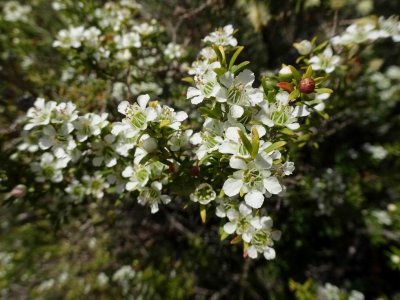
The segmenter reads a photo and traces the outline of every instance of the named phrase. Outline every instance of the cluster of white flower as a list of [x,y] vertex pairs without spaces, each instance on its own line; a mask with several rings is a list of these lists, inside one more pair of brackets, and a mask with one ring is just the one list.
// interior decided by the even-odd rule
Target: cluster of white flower
[[[190,139],[191,143],[196,146],[194,151],[201,164],[207,166],[215,163],[215,159],[227,162],[224,181],[221,187],[202,181],[191,196],[192,201],[207,205],[213,202],[218,203],[216,215],[229,220],[223,227],[224,235],[236,234],[238,239],[244,242],[245,254],[254,259],[261,252],[267,260],[275,258],[275,253],[272,242],[279,239],[280,232],[272,229],[272,218],[265,216],[259,216],[259,209],[263,207],[264,197],[281,194],[285,189],[281,181],[282,177],[293,173],[294,163],[286,160],[279,149],[285,145],[286,141],[275,141],[270,133],[286,128],[296,130],[300,128],[299,118],[308,116],[313,109],[323,109],[320,101],[327,99],[331,91],[327,89],[314,90],[314,86],[309,90],[302,89],[302,83],[296,86],[288,82],[281,88],[277,86],[267,90],[253,86],[255,79],[253,72],[244,68],[246,62],[235,66],[235,60],[242,49],[232,35],[235,30],[229,25],[205,37],[204,41],[214,43],[213,47],[206,47],[200,52],[199,59],[192,64],[188,74],[194,75],[194,87],[189,87],[186,98],[196,105],[203,105],[201,110],[206,117],[201,131],[194,134]],[[284,66],[280,73],[285,75],[285,79],[301,81],[298,72],[294,69]],[[234,53],[228,67],[226,57],[228,52]],[[306,101],[299,101],[302,95]],[[311,81],[310,77],[305,79]]]
[[17,1],[8,1],[3,4],[3,19],[9,22],[27,22],[28,20],[29,15],[32,9],[31,6],[27,5],[22,5]]
[[320,53],[314,53],[313,50],[321,47],[314,47],[314,41],[304,40],[293,45],[300,54],[305,56],[310,55],[312,56],[307,60],[308,64],[312,66],[313,70],[321,70],[328,74],[334,72],[341,64],[343,60],[341,56],[344,47],[349,47],[365,43],[371,43],[384,38],[391,38],[395,42],[400,42],[400,22],[398,16],[392,16],[388,18],[380,17],[378,20],[374,19],[361,19],[347,27],[344,32],[331,38],[324,50]]
[[345,291],[334,285],[330,283],[326,283],[322,286],[318,286],[317,295],[317,299],[320,300],[338,300],[342,299],[353,300],[364,300],[365,298],[364,294],[359,291],[355,290],[351,290],[350,292]]
[[[135,193],[140,204],[149,206],[152,213],[158,212],[160,204],[168,204],[174,191],[173,186],[187,181],[188,175],[193,178],[189,192],[176,195],[189,198],[199,204],[203,221],[208,206],[215,207],[217,216],[226,220],[221,232],[224,237],[235,234],[234,241],[243,241],[245,255],[255,259],[260,253],[267,259],[275,258],[274,242],[280,238],[280,232],[273,229],[271,217],[262,215],[265,198],[282,194],[285,190],[282,179],[294,172],[294,163],[289,161],[284,147],[292,136],[301,136],[301,119],[310,115],[313,110],[321,110],[321,101],[329,97],[331,90],[321,87],[320,82],[314,82],[310,66],[302,76],[293,66],[284,66],[275,79],[275,85],[268,85],[264,77],[260,87],[254,87],[255,75],[244,67],[249,63],[234,64],[243,47],[237,47],[233,27],[229,25],[205,38],[205,43],[214,43],[203,49],[189,71],[194,77],[194,87],[188,87],[187,98],[192,104],[203,105],[199,110],[206,118],[200,131],[195,133],[181,124],[189,117],[186,113],[150,100],[150,95],[140,95],[134,104],[124,101],[118,105],[118,112],[124,116],[122,120],[113,123],[107,122],[107,114],[88,113],[80,116],[71,102],[59,104],[39,98],[27,114],[28,120],[24,128],[26,132],[19,147],[20,151],[29,152],[43,151],[39,160],[32,163],[32,169],[37,175],[38,182],[51,181],[65,184],[65,191],[73,201],[79,201],[87,196],[99,199],[106,193],[117,193],[123,195],[123,191]],[[119,44],[128,47],[135,47],[135,38],[121,38]],[[77,38],[67,43],[72,48],[77,39],[81,44],[83,39]],[[78,30],[84,38],[86,30],[82,28]],[[226,58],[232,53],[229,63]]]
[[103,71],[90,75],[97,77],[104,73],[107,80],[114,77],[112,85],[117,85],[117,91],[111,94],[122,97],[117,100],[121,100],[131,94],[138,95],[145,93],[160,94],[163,90],[154,78],[160,66],[174,62],[185,54],[184,48],[176,43],[161,43],[157,41],[159,36],[165,34],[164,28],[154,19],[147,21],[140,16],[140,5],[132,1],[124,1],[124,0],[108,2],[95,9],[95,13],[89,16],[87,22],[74,25],[76,21],[68,14],[67,6],[75,5],[67,0],[57,3],[56,8],[63,16],[63,10],[66,9],[65,17],[71,26],[58,32],[56,39],[53,43],[53,47],[60,49],[68,58],[69,64],[66,68],[69,78],[73,78],[78,66],[83,66],[89,62]]
[[379,18],[378,22],[374,20],[360,21],[359,23],[355,23],[346,28],[346,30],[340,35],[336,36],[331,39],[331,43],[336,46],[344,46],[354,44],[359,44],[367,42],[372,42],[378,39],[383,38],[387,38],[391,37],[395,43],[400,41],[400,22],[398,16],[393,16],[386,19],[382,17]]
[[[176,112],[168,106],[161,106],[157,101],[149,102],[150,98],[147,94],[138,97],[138,103],[130,104],[126,101],[120,103],[118,110],[126,116],[121,122],[109,123],[107,119],[107,114],[88,113],[82,116],[78,115],[75,105],[70,102],[57,104],[53,101],[45,102],[43,98],[38,98],[34,105],[27,113],[27,122],[24,128],[26,133],[23,137],[23,141],[19,146],[20,151],[34,152],[43,151],[39,160],[31,163],[32,169],[36,174],[36,181],[43,182],[48,180],[58,183],[63,181],[64,175],[70,171],[66,168],[71,164],[87,168],[87,162],[99,171],[85,173],[80,180],[73,178],[65,189],[72,199],[79,201],[86,195],[101,199],[109,188],[111,192],[138,191],[138,203],[150,206],[152,213],[158,212],[158,203],[168,204],[171,200],[170,196],[161,193],[163,184],[168,183],[166,174],[167,164],[174,162],[165,160],[166,164],[149,159],[150,154],[159,155],[161,151],[166,151],[165,146],[171,151],[178,151],[187,148],[191,130],[181,130],[181,124],[187,117],[186,112]],[[162,135],[164,139],[155,139]]]

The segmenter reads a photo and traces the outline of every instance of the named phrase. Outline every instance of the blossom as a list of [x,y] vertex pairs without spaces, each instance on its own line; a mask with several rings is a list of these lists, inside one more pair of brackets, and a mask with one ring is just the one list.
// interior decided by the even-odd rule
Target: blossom
[[337,45],[341,45],[360,44],[369,41],[374,41],[382,36],[383,32],[377,29],[375,24],[371,22],[361,24],[363,23],[355,23],[347,27],[345,31],[340,35],[336,36],[331,39],[331,43],[336,46]]
[[276,94],[276,101],[272,103],[265,101],[259,104],[260,110],[257,114],[255,118],[265,125],[269,127],[278,126],[286,127],[293,130],[299,129],[300,125],[298,122],[297,117],[301,117],[309,115],[310,113],[306,106],[302,105],[298,106],[293,106],[289,105],[289,95],[286,91],[282,91]]
[[82,183],[84,184],[85,188],[85,193],[86,195],[90,195],[98,199],[99,199],[103,198],[104,194],[104,192],[110,185],[102,175],[100,172],[96,172],[93,176],[85,175],[82,178]]
[[162,187],[162,183],[158,181],[155,181],[151,183],[150,187],[146,187],[141,190],[140,193],[138,197],[138,203],[142,205],[149,205],[151,209],[151,213],[155,213],[159,211],[159,203],[168,204],[171,200],[170,196],[161,194]]
[[117,49],[136,48],[140,48],[141,46],[141,40],[140,35],[136,32],[130,32],[119,35],[114,36],[114,40]]
[[182,46],[174,43],[169,43],[164,50],[164,54],[168,59],[172,60],[181,58],[184,54],[184,50]]
[[203,74],[196,76],[195,80],[196,84],[196,88],[190,86],[187,91],[187,99],[191,100],[191,104],[198,104],[204,101],[204,99],[212,97],[216,97],[221,88],[217,80],[217,74],[212,71],[208,71]]
[[234,169],[238,169],[225,182],[223,186],[223,190],[226,195],[230,197],[240,194],[246,196],[244,197],[246,204],[253,208],[259,209],[262,205],[264,200],[264,194],[267,196],[271,196],[271,194],[278,194],[282,191],[282,187],[278,180],[275,176],[271,176],[270,167],[271,169],[272,159],[264,154],[260,154],[254,161],[248,162],[236,156],[231,157],[230,162],[230,166]]
[[149,168],[146,167],[141,165],[136,165],[132,166],[128,166],[124,169],[122,173],[122,177],[127,178],[128,178],[128,182],[127,182],[125,187],[127,191],[131,191],[142,188],[148,183],[151,174]]
[[42,154],[40,162],[35,162],[31,164],[31,168],[36,174],[36,181],[40,182],[44,182],[45,180],[49,180],[56,183],[61,182],[63,178],[62,169],[66,168],[67,165],[70,160],[69,156],[57,157],[50,153],[46,152]]
[[53,47],[58,47],[67,49],[70,48],[77,48],[81,47],[84,36],[85,29],[82,25],[77,27],[71,27],[68,29],[63,29],[59,31],[57,35],[57,39],[53,43]]
[[333,52],[331,47],[327,47],[322,53],[316,56],[314,56],[309,59],[309,63],[311,66],[313,70],[322,70],[327,73],[332,73],[340,63],[340,57],[336,55],[333,55]]
[[102,165],[103,164],[107,167],[112,167],[116,165],[117,163],[117,157],[118,157],[115,150],[115,146],[116,136],[112,135],[113,134],[109,134],[105,136],[100,140],[93,143],[93,153],[95,157],[93,158],[92,163],[94,166],[98,167]]
[[28,20],[29,13],[31,12],[32,8],[28,5],[21,5],[19,2],[15,1],[9,1],[4,4],[3,9],[4,18],[6,21],[13,22],[21,21],[22,22],[27,22]]
[[219,46],[231,46],[235,47],[237,44],[237,39],[233,37],[234,31],[234,29],[232,25],[227,25],[211,33],[207,36],[204,38],[204,42],[206,42]]
[[150,95],[142,95],[137,98],[137,103],[131,104],[127,101],[121,102],[118,106],[118,111],[122,114],[126,116],[121,122],[117,122],[113,124],[112,130],[112,134],[117,135],[123,133],[126,137],[131,138],[136,136],[141,130],[145,130],[147,128],[148,122],[153,121],[157,118],[157,112],[154,106],[147,106],[150,99]]
[[88,137],[100,135],[102,129],[106,127],[109,123],[107,120],[108,114],[104,113],[100,115],[92,113],[88,113],[83,116],[78,117],[74,123],[75,133],[78,141],[81,142],[87,141]]
[[252,85],[255,79],[254,73],[246,69],[240,73],[236,76],[230,72],[225,73],[224,75],[220,77],[220,81],[225,88],[218,91],[217,97],[217,101],[222,102],[227,102],[230,106],[230,114],[234,119],[238,118],[242,116],[244,112],[243,106],[255,106],[263,101],[263,94],[261,90],[253,88]]
[[196,187],[195,192],[190,195],[190,199],[194,202],[198,202],[203,205],[209,204],[212,201],[216,199],[216,194],[214,190],[210,184],[206,183],[202,183]]
[[24,126],[24,130],[30,130],[36,126],[47,125],[50,123],[50,119],[55,108],[56,108],[57,104],[56,102],[52,101],[50,101],[46,102],[45,99],[41,98],[37,98],[37,99],[34,104],[34,107],[30,108],[27,113],[28,121],[28,123]]
[[296,48],[300,55],[308,55],[312,50],[313,46],[311,42],[307,40],[302,40],[302,41],[298,43],[294,43],[293,46]]
[[71,123],[65,123],[57,128],[51,125],[47,125],[47,126],[43,128],[42,135],[39,140],[39,145],[40,149],[45,150],[51,148],[56,157],[61,157],[69,154],[72,150],[76,148],[76,143],[71,134],[70,134],[74,129]]

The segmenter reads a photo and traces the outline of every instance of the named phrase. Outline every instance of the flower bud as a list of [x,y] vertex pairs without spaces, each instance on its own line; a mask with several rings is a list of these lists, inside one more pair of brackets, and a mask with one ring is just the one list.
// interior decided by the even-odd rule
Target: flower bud
[[311,51],[313,47],[310,41],[306,40],[304,40],[299,43],[295,43],[292,45],[296,48],[300,55],[308,55]]
[[280,82],[276,84],[278,87],[290,93],[291,92],[293,91],[293,85],[287,82]]
[[315,86],[315,81],[311,78],[305,78],[300,81],[299,88],[300,92],[305,94],[309,94],[313,92],[314,92]]
[[291,70],[288,66],[284,65],[283,66],[280,70],[278,74],[280,80],[283,81],[289,82],[290,81],[293,79],[293,75]]

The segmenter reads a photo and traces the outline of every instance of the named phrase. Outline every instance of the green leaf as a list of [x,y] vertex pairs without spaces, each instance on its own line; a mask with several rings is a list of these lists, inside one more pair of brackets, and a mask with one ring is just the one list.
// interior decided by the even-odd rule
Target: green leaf
[[271,145],[264,150],[267,153],[271,152],[280,148],[287,144],[287,142],[285,141],[280,141],[276,142]]
[[194,79],[191,77],[185,77],[181,79],[182,81],[190,83],[194,83]]
[[297,99],[300,95],[300,91],[298,89],[294,89],[289,95],[289,100],[291,101]]
[[206,206],[201,206],[200,209],[200,216],[203,224],[207,223],[206,222]]
[[243,132],[239,129],[238,132],[239,135],[245,148],[248,152],[250,154],[252,154],[252,143],[250,141]]
[[315,90],[317,93],[333,93],[333,90],[328,88],[319,88]]
[[222,58],[222,63],[225,67],[226,63],[226,56],[223,46],[218,46],[218,48],[221,54]]
[[259,135],[257,130],[254,126],[252,129],[252,148],[251,157],[254,158],[257,156],[259,149],[260,140],[259,139]]
[[235,52],[232,56],[232,57],[229,64],[229,70],[233,67],[235,62],[237,58],[244,48],[243,46],[240,46]]
[[293,131],[288,128],[282,128],[280,131],[281,133],[291,136],[295,134]]
[[236,74],[242,71],[250,62],[249,61],[245,61],[241,63],[241,64],[233,66],[231,70],[234,74]]
[[295,78],[295,80],[299,81],[301,79],[301,75],[300,74],[294,66],[291,65],[287,66],[289,67],[292,73],[294,78]]
[[222,116],[218,114],[217,111],[211,109],[207,107],[201,107],[198,109],[203,116],[208,117],[219,120],[221,117]]
[[318,52],[318,51],[323,49],[324,48],[325,48],[328,43],[328,41],[327,41],[323,42],[323,43],[319,45],[314,48],[313,52]]
[[218,74],[220,76],[226,73],[227,71],[227,69],[223,67],[219,68],[214,69],[214,72]]
[[312,76],[313,72],[312,68],[313,67],[309,66],[308,67],[305,74],[304,74],[303,78],[310,78]]

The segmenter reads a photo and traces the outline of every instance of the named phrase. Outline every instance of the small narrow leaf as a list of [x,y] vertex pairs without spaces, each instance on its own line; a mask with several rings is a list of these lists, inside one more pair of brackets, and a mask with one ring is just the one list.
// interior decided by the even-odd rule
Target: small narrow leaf
[[252,129],[252,148],[251,157],[254,158],[257,156],[259,149],[260,140],[259,139],[259,135],[257,130],[254,126]]
[[291,101],[297,99],[300,95],[300,91],[298,89],[294,89],[289,95],[289,100]]
[[194,83],[194,79],[191,77],[185,77],[181,79],[182,81],[190,83]]
[[235,62],[237,58],[244,48],[243,46],[240,46],[235,52],[232,56],[232,57],[229,64],[229,70],[233,67]]
[[319,88],[315,90],[317,93],[333,93],[333,90],[328,88]]
[[264,150],[267,153],[271,152],[280,148],[284,146],[288,142],[284,141],[280,141],[276,142],[271,145]]
[[245,61],[243,62],[238,65],[233,66],[231,70],[234,74],[236,74],[242,71],[250,62],[249,61]]
[[252,152],[252,145],[250,141],[246,136],[241,130],[238,130],[238,133],[243,144],[245,148],[248,152],[250,155]]
[[297,81],[301,79],[301,75],[300,74],[294,66],[290,65],[289,66],[289,67],[294,77]]
[[230,244],[235,244],[239,243],[242,239],[243,238],[239,235],[238,235],[230,241]]
[[223,47],[222,46],[218,46],[218,48],[221,54],[222,58],[222,65],[226,66],[226,55]]
[[203,224],[207,223],[206,222],[206,208],[205,206],[201,206],[200,209],[200,216]]
[[303,78],[310,78],[312,76],[313,72],[312,68],[313,67],[309,66],[308,67],[305,74],[304,74]]

